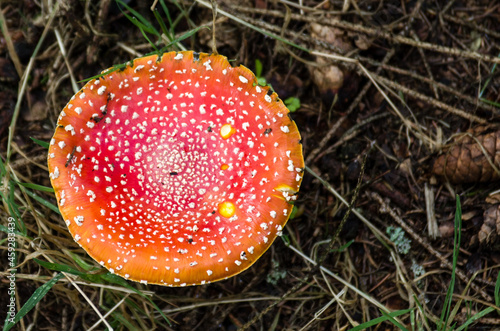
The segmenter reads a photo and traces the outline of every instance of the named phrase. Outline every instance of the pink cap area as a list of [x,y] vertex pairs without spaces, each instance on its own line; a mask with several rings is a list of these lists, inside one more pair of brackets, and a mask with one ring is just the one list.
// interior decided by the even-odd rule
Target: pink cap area
[[281,233],[288,219],[302,179],[304,165],[299,133],[286,108],[275,93],[268,93],[268,87],[257,86],[254,74],[243,66],[232,68],[224,56],[188,52],[167,53],[139,58],[122,70],[110,71],[99,78],[88,82],[70,101],[60,115],[54,136],[50,144],[48,160],[51,181],[64,219],[75,240],[97,261],[111,271],[127,279],[170,286],[179,286],[203,284],[227,278],[246,269],[258,259]]

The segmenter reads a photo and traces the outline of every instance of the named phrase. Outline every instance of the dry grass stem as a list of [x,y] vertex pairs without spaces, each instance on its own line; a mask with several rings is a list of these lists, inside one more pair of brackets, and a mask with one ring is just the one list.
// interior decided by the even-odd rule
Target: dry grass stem
[[[404,230],[407,233],[416,241],[429,251],[433,255],[440,260],[442,264],[451,270],[453,267],[451,263],[439,252],[433,248],[431,244],[424,238],[416,233],[412,228],[408,226],[406,222],[398,216],[397,208],[389,206],[382,198],[379,194],[373,192],[369,195],[379,203],[382,212],[388,213]],[[491,301],[492,297],[485,292],[484,290],[474,283],[471,280],[460,268],[456,268],[456,273],[458,277],[465,283],[470,285],[474,290],[481,294],[484,300]]]
[[[310,23],[313,22],[347,30],[365,34],[379,38],[383,38],[392,43],[399,43],[419,48],[454,56],[461,58],[467,58],[487,62],[496,63],[496,64],[500,63],[500,58],[493,57],[484,54],[480,54],[476,52],[456,49],[426,42],[419,42],[407,37],[399,35],[394,35],[385,31],[351,23],[346,21],[334,20],[323,18],[311,17],[294,14],[292,14],[291,19]],[[232,7],[239,12],[246,13],[255,13],[263,15],[283,18],[283,12],[272,10],[263,10],[240,6]]]
[[[500,249],[498,181],[500,174],[496,144],[499,135],[500,93],[500,35],[497,3],[484,1],[465,7],[461,1],[402,1],[398,6],[379,1],[281,0],[277,1],[185,0],[124,1],[72,1],[0,0],[0,13],[0,190],[0,265],[0,303],[14,299],[16,313],[34,301],[30,311],[11,330],[172,330],[176,329],[197,330],[348,330],[357,326],[375,329],[437,330],[445,308],[447,326],[468,324],[467,329],[499,329],[495,303]],[[235,66],[243,65],[255,73],[259,85],[270,85],[289,110],[300,131],[306,165],[301,188],[281,239],[276,240],[252,267],[231,278],[207,285],[173,288],[126,281],[94,261],[70,235],[53,192],[47,166],[47,150],[61,111],[86,78],[157,49],[220,52]],[[263,168],[271,174],[289,169],[272,169],[262,153],[252,157],[242,146],[242,157],[255,158],[259,174]],[[460,199],[462,214],[460,251],[456,251],[455,219],[457,193]],[[228,105],[214,94],[209,101],[225,112]],[[234,173],[245,177],[246,163],[233,163]],[[48,285],[53,285],[38,302],[30,298]],[[116,132],[114,120],[94,123]],[[456,274],[456,281],[446,306],[447,288]],[[242,204],[261,199],[257,188],[254,200],[241,196]],[[15,269],[15,292],[8,292]],[[152,107],[136,104],[137,109],[152,112]],[[0,318],[5,319],[6,305],[0,306]],[[119,210],[134,219],[134,211]],[[237,123],[243,118],[220,118]],[[222,185],[234,185],[234,176]],[[9,236],[15,239],[15,249],[9,243]],[[109,120],[115,110],[110,102]],[[109,206],[109,201],[97,201],[102,206]],[[77,156],[74,148],[67,158]]]

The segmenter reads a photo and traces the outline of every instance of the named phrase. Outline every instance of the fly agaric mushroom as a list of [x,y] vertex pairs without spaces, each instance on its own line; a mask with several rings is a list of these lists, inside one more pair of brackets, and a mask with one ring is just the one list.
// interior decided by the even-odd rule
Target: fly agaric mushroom
[[232,68],[225,57],[188,51],[147,56],[135,60],[123,70],[103,72],[103,76],[88,82],[71,100],[62,111],[49,149],[48,162],[51,180],[61,213],[74,239],[93,258],[112,272],[131,280],[170,286],[198,285],[225,279],[248,268],[267,250],[287,222],[302,179],[304,165],[299,133],[282,101],[266,87],[259,86],[253,73],[243,66]]

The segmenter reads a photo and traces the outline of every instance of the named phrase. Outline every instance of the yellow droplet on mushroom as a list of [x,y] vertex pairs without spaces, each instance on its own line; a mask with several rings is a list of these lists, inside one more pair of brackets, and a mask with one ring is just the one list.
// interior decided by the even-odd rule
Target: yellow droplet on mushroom
[[225,201],[221,203],[220,203],[218,207],[218,210],[222,217],[229,218],[231,217],[235,214],[236,210],[236,206],[231,202],[229,201]]

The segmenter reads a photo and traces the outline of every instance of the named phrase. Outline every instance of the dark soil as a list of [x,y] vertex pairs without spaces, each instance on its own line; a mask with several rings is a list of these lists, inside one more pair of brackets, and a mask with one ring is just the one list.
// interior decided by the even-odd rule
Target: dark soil
[[[494,133],[499,130],[500,79],[496,65],[500,51],[500,5],[494,1],[350,1],[351,5],[342,12],[343,1],[303,1],[304,10],[276,1],[217,1],[218,8],[281,38],[267,36],[219,13],[216,22],[217,51],[231,59],[234,66],[241,64],[255,71],[257,59],[262,63],[262,75],[283,100],[296,96],[302,106],[291,115],[300,129],[306,166],[322,178],[322,182],[306,171],[296,206],[296,215],[289,220],[283,235],[250,269],[232,278],[206,286],[172,288],[128,282],[130,286],[149,293],[152,300],[171,319],[170,327],[147,299],[112,283],[90,285],[75,276],[77,283],[103,315],[126,298],[106,319],[117,330],[236,330],[251,321],[251,330],[345,330],[381,316],[381,306],[390,311],[412,309],[397,318],[410,330],[412,318],[421,329],[436,330],[454,270],[457,274],[451,307],[458,307],[450,318],[450,325],[460,326],[477,313],[495,305],[495,284],[500,264],[500,216],[488,209],[497,207],[498,181],[449,184],[446,178],[432,174],[434,160],[455,142],[452,138],[481,126]],[[50,186],[46,163],[46,150],[30,138],[48,142],[54,131],[58,115],[73,94],[70,73],[81,88],[83,80],[107,68],[153,51],[139,30],[112,1],[63,1],[55,10],[54,1],[4,0],[0,5],[7,29],[0,37],[0,152],[7,171],[2,171],[0,253],[0,319],[6,316],[9,297],[7,231],[8,217],[17,213],[27,229],[24,236],[19,235],[16,286],[17,311],[55,273],[33,259],[59,263],[84,272],[83,263],[99,267],[72,239],[60,215],[20,189],[16,182]],[[86,330],[99,320],[97,313],[64,276],[14,328],[21,330]],[[212,10],[189,1],[165,1],[172,20],[179,20],[174,32],[179,36],[195,27],[212,24]],[[213,45],[212,30],[202,29],[180,43],[187,49],[210,53]],[[460,248],[456,268],[452,267],[454,249],[456,194],[460,199],[462,212]],[[153,1],[124,1],[159,29],[159,25],[150,9]],[[488,330],[500,328],[495,311],[473,322],[469,330]],[[343,222],[348,209],[323,183],[327,183],[349,202],[360,189],[353,210],[365,218],[361,219],[352,212]],[[306,256],[321,263],[327,271],[322,271],[288,247],[288,243]],[[47,201],[56,204],[53,193],[27,189]],[[372,326],[373,330],[397,328],[388,321]],[[28,70],[26,90],[19,96],[22,74]],[[66,53],[65,57],[55,34],[59,34]],[[491,155],[494,164],[500,148]],[[433,194],[426,205],[425,192]],[[9,141],[9,127],[16,130]],[[21,97],[19,113],[14,108]],[[106,329],[102,322],[95,329]],[[343,61],[330,55],[344,56]],[[370,75],[380,88],[374,87]]]

